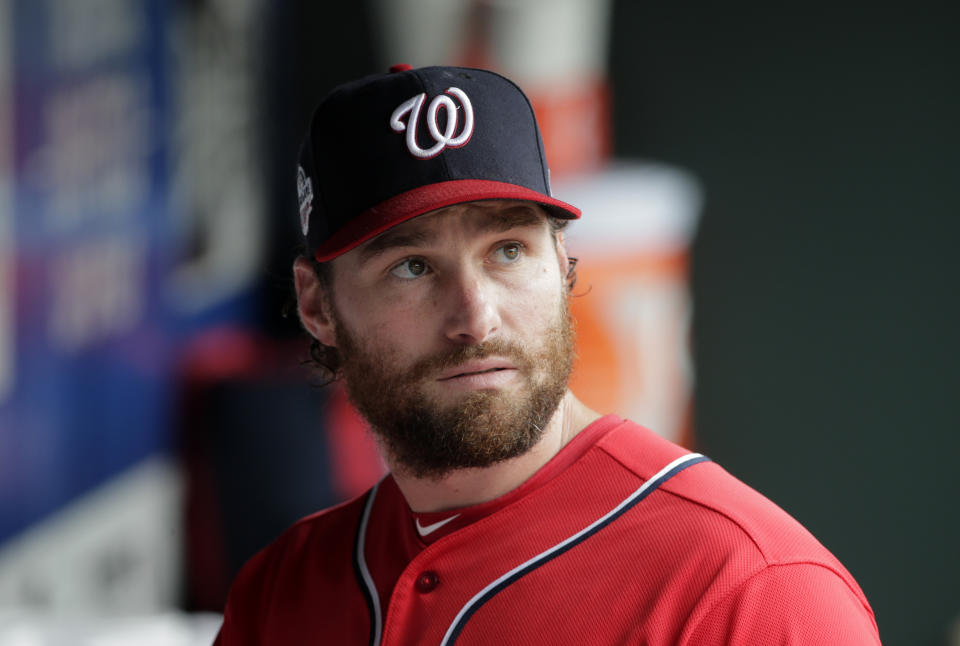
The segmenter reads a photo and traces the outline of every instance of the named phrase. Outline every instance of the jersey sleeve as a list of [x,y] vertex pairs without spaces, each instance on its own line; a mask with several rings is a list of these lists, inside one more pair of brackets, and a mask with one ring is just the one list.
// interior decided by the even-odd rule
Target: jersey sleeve
[[762,644],[777,644],[794,646],[833,643],[851,646],[878,646],[880,642],[877,626],[872,611],[860,592],[851,588],[843,578],[823,565],[810,562],[768,566],[748,579],[718,602],[701,620],[687,643],[706,646]]

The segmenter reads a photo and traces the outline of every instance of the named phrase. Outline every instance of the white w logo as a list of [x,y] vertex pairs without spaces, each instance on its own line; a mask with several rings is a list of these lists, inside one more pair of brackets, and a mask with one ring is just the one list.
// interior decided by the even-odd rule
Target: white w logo
[[[420,159],[428,159],[437,155],[446,147],[456,148],[465,145],[473,134],[474,118],[472,105],[465,92],[455,87],[450,87],[444,93],[433,98],[427,109],[426,121],[428,129],[435,142],[432,146],[426,149],[420,147],[417,142],[417,128],[422,107],[427,93],[422,93],[406,101],[396,108],[391,116],[390,125],[394,131],[399,132],[406,130],[406,145],[411,154]],[[463,126],[459,133],[455,134],[460,123],[458,107],[451,96],[456,97],[462,106],[464,117]],[[438,113],[441,108],[445,110],[446,120],[444,131],[440,131]],[[401,120],[409,112],[410,116],[406,124]]]

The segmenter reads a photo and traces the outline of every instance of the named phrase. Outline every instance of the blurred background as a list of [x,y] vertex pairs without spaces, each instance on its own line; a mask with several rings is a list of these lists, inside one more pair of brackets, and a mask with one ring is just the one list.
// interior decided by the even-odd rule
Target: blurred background
[[957,264],[960,84],[956,10],[944,2],[893,7],[845,2],[787,8],[762,3],[670,5],[613,0],[370,0],[348,3],[248,0],[0,0],[0,646],[63,644],[207,644],[216,632],[227,588],[238,567],[298,517],[363,491],[383,470],[362,424],[336,387],[317,389],[304,365],[307,344],[291,316],[289,266],[299,247],[294,185],[297,149],[315,103],[337,84],[401,63],[478,65],[503,71],[529,92],[541,121],[556,195],[583,208],[584,218],[569,229],[569,245],[581,261],[574,305],[580,338],[574,389],[598,409],[619,412],[711,457],[793,514],[847,565],[873,605],[885,644],[960,645],[960,476],[952,458],[960,447]]

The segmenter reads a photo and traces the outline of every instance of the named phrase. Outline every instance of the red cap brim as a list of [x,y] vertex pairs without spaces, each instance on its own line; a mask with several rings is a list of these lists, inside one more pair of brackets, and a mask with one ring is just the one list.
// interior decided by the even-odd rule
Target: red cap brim
[[581,216],[580,210],[566,203],[528,188],[507,183],[487,180],[455,180],[426,185],[395,196],[365,211],[342,227],[316,249],[314,256],[318,262],[328,261],[371,239],[396,225],[418,216],[441,208],[468,202],[492,199],[507,199],[531,201],[546,207],[551,214],[562,218],[577,219]]

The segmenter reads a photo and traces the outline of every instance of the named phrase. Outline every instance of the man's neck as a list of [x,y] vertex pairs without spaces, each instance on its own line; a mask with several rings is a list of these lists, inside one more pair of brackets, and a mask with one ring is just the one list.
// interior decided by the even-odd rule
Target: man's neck
[[394,479],[413,511],[420,513],[440,511],[478,504],[497,498],[520,486],[560,451],[581,430],[600,417],[598,413],[588,408],[568,390],[541,438],[531,449],[522,455],[484,468],[459,469],[439,479],[418,478],[404,473],[403,469],[391,464]]

